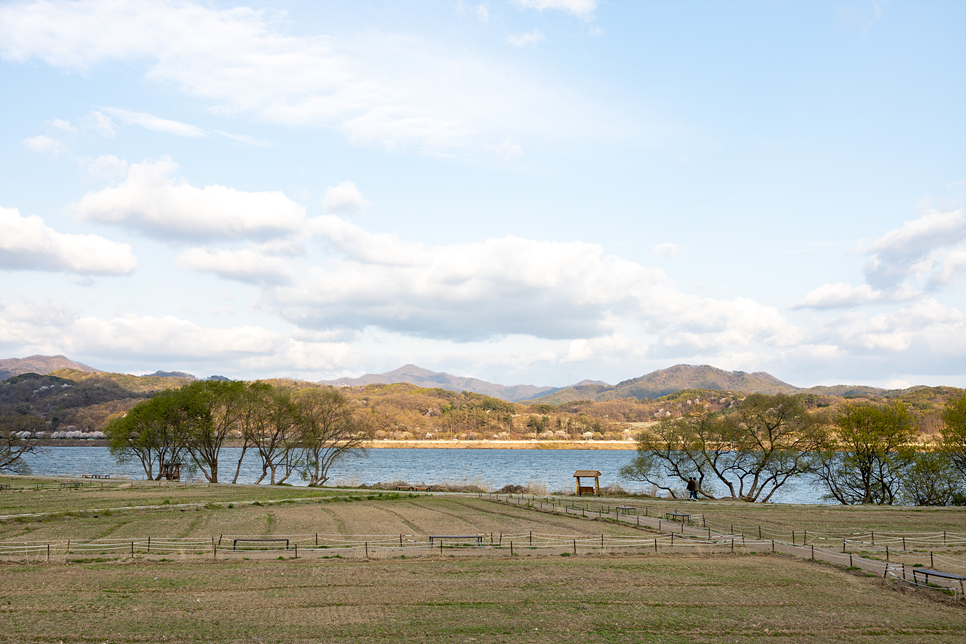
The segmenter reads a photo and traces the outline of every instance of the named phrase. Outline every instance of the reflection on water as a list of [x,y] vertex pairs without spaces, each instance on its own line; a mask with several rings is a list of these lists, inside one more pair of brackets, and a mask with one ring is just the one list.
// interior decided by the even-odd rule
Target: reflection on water
[[[575,469],[600,470],[602,486],[618,483],[629,491],[647,491],[651,486],[618,481],[617,474],[620,467],[629,463],[635,454],[631,451],[474,449],[415,449],[373,449],[365,456],[347,459],[333,466],[329,483],[340,485],[370,484],[400,480],[413,484],[463,483],[476,484],[495,490],[507,484],[524,485],[530,482],[541,484],[550,492],[573,490]],[[86,473],[107,474],[134,479],[144,479],[144,473],[137,461],[118,465],[106,447],[46,447],[41,454],[28,455],[27,460],[34,474],[45,476],[79,476]],[[775,502],[794,503],[819,503],[821,493],[808,482],[802,481],[772,498]],[[241,448],[224,448],[219,463],[222,482],[232,481]],[[242,465],[238,483],[254,483],[262,473],[257,456],[249,450]],[[296,485],[306,485],[294,476],[286,482]]]

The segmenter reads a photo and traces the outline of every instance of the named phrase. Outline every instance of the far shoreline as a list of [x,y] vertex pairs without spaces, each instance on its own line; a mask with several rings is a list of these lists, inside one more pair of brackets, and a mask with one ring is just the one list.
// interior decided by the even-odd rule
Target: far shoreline
[[[633,441],[557,441],[530,440],[373,440],[365,446],[369,449],[508,449],[531,450],[586,450],[591,451],[616,450],[633,451],[637,449],[637,443]],[[37,442],[40,447],[108,447],[108,441],[103,439],[48,439]],[[240,448],[242,444],[235,442],[226,442],[224,447]]]

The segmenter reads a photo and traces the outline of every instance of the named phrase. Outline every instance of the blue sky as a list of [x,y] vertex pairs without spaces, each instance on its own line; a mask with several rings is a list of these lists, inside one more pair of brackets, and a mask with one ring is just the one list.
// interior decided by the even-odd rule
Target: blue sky
[[966,2],[626,2],[587,0],[512,0],[504,2],[135,3],[2,2],[0,11],[0,358],[59,353],[102,369],[139,374],[161,369],[244,378],[287,376],[315,380],[389,370],[406,363],[507,384],[561,385],[586,378],[615,382],[680,363],[771,373],[794,384],[966,384]]

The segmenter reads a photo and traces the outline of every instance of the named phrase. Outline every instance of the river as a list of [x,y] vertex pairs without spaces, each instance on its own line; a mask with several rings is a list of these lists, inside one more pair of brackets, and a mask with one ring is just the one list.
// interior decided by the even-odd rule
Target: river
[[[534,483],[542,485],[548,492],[573,491],[573,472],[579,469],[599,470],[601,487],[618,483],[626,490],[636,492],[650,491],[650,485],[618,481],[618,470],[635,456],[633,451],[482,449],[414,449],[373,449],[365,456],[347,459],[332,466],[329,485],[350,486],[402,480],[412,484],[475,484],[494,490],[508,484],[523,485]],[[137,480],[144,479],[144,472],[137,461],[119,465],[106,447],[44,447],[42,453],[28,455],[25,459],[36,476],[79,476],[83,474],[104,474]],[[782,503],[821,503],[821,492],[811,481],[801,480],[777,493],[771,500]],[[219,462],[220,480],[230,482],[233,478],[241,448],[224,448]],[[238,483],[254,483],[260,474],[259,459],[250,450],[242,465]],[[286,482],[296,485],[306,485],[296,477]]]

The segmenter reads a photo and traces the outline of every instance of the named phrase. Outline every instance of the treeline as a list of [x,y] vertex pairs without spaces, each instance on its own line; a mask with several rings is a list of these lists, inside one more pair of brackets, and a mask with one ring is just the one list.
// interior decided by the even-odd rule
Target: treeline
[[826,491],[824,499],[846,504],[966,505],[966,394],[948,401],[941,415],[942,427],[936,443],[926,451],[916,444],[919,433],[915,417],[904,402],[850,402],[833,409],[810,413],[804,396],[752,394],[730,409],[719,412],[697,411],[676,419],[667,419],[639,436],[636,458],[620,472],[622,479],[649,483],[677,498],[677,492],[693,478],[699,494],[712,499],[719,495],[751,501],[769,502],[777,491],[800,478],[811,477]]
[[237,461],[228,466],[234,469],[232,484],[237,482],[243,458],[251,451],[258,455],[262,472],[256,484],[268,478],[270,484],[281,484],[296,474],[311,486],[322,485],[328,480],[330,467],[340,459],[363,450],[371,434],[369,412],[334,388],[309,388],[298,390],[257,381],[248,383],[212,380],[192,383],[175,390],[161,392],[134,406],[125,416],[113,419],[105,430],[111,452],[119,461],[139,461],[148,480],[159,480],[174,469],[200,472],[209,482],[220,482],[222,451],[228,441],[241,441],[241,453]]

